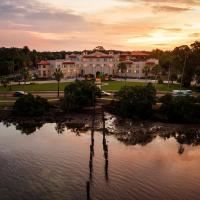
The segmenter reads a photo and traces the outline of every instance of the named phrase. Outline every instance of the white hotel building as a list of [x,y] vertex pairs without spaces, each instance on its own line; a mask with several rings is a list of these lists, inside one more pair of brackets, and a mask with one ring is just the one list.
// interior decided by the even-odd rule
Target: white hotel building
[[125,62],[127,66],[127,70],[126,75],[127,77],[138,78],[144,78],[143,70],[144,66],[148,66],[151,68],[159,63],[158,59],[149,58],[149,54],[144,53],[140,52],[135,52],[124,54],[123,53],[119,54],[115,54],[111,52],[108,54],[102,53],[97,51],[93,53],[88,54],[86,50],[80,54],[76,54],[66,55],[65,60],[54,60],[42,61],[38,63],[38,73],[39,77],[44,78],[52,78],[54,72],[56,68],[60,68],[63,72],[65,78],[70,78],[79,76],[83,76],[91,74],[96,77],[99,73],[104,73],[102,74],[116,76],[116,75],[120,76],[122,75],[118,69],[118,64],[121,62]]

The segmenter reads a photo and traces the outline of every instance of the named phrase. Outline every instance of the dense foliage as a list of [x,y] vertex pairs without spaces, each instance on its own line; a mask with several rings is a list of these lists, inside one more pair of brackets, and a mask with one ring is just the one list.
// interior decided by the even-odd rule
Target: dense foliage
[[113,109],[115,113],[124,117],[132,118],[145,119],[146,119],[151,116],[152,112],[152,107],[155,102],[156,95],[156,91],[154,87],[150,84],[146,85],[148,86],[144,86],[138,87],[140,86],[129,87],[125,87],[120,90],[117,94],[117,98],[118,100],[115,104]]
[[174,122],[181,123],[194,123],[199,122],[200,116],[200,106],[198,98],[197,98],[190,96],[181,96],[173,97],[172,95],[168,94],[161,98],[162,105],[160,109],[161,112],[164,117],[170,122],[176,123]]
[[64,59],[66,54],[66,52],[65,51],[57,52],[38,52],[35,50],[32,51],[26,46],[22,48],[0,48],[0,76],[2,76],[16,73],[20,73],[20,70],[24,68],[28,68],[29,69],[37,67],[37,63],[41,60],[45,60]]
[[64,110],[69,111],[76,111],[84,107],[85,106],[91,106],[94,104],[96,97],[101,95],[100,89],[92,82],[90,81],[78,81],[78,80],[72,83],[71,83],[65,87],[64,93],[63,106]]
[[29,117],[38,116],[42,115],[49,110],[49,104],[47,100],[38,96],[36,97],[30,94],[20,97],[15,103],[13,109],[13,114],[17,116],[24,117]]
[[196,81],[197,84],[199,84],[199,80],[200,70],[199,71],[200,65],[200,42],[198,41],[195,42],[189,46],[187,45],[183,45],[175,48],[174,50],[170,51],[163,51],[158,49],[154,50],[151,52],[151,56],[156,58],[159,59],[160,67],[161,65],[162,74],[169,75],[170,80],[174,81],[175,80],[179,77],[182,82],[183,86],[188,87],[191,85],[192,80]]

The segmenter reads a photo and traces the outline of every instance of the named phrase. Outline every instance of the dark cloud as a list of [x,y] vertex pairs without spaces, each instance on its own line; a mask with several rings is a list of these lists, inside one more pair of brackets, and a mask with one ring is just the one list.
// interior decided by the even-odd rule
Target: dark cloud
[[158,27],[158,29],[159,29],[171,32],[180,32],[184,29],[179,28],[175,28],[163,27]]
[[88,28],[88,24],[87,23],[82,16],[76,15],[71,12],[73,11],[68,10],[66,11],[53,8],[34,0],[29,1],[25,0],[8,0],[0,3],[0,20],[1,28],[10,28],[25,29],[30,31],[51,32],[58,32],[77,31],[84,30]]
[[152,7],[155,12],[183,12],[191,10],[191,8],[182,7],[168,6],[154,6]]
[[[198,0],[166,0],[168,1],[164,0],[139,0],[140,2],[149,3],[157,3],[155,4],[161,3],[174,4],[178,5],[179,4],[183,4],[191,6],[196,6],[200,5],[200,1]],[[132,3],[137,2],[139,1],[134,0],[117,0],[119,1],[134,2]]]

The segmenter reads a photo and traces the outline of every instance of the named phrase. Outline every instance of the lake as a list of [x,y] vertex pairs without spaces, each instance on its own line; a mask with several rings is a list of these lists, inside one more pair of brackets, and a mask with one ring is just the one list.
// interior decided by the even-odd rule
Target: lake
[[[152,200],[157,199],[168,200],[198,200],[200,195],[200,158],[199,135],[190,136],[186,142],[183,135],[179,136],[171,134],[164,137],[156,133],[151,137],[143,137],[136,140],[133,135],[131,140],[124,139],[120,139],[119,135],[113,134],[106,135],[103,143],[103,136],[100,130],[94,130],[94,144],[91,148],[91,130],[79,130],[75,128],[53,123],[41,124],[34,126],[26,126],[0,123],[0,199],[5,200],[77,200],[87,199],[87,192],[89,191],[91,199],[96,200]],[[106,126],[113,126],[113,120],[106,122]]]

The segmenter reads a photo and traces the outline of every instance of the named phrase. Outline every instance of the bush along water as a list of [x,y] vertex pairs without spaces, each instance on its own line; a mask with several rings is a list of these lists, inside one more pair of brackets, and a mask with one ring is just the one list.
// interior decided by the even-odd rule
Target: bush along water
[[13,114],[16,116],[22,117],[26,117],[41,116],[42,115],[49,110],[49,104],[47,100],[38,96],[36,97],[35,98],[32,94],[28,94],[21,97],[16,101],[13,107]]
[[153,113],[152,105],[156,102],[156,91],[152,84],[148,84],[147,86],[128,86],[124,87],[118,92],[116,97],[117,101],[114,102],[111,107],[111,111],[120,116],[135,119],[146,119],[150,118]]
[[200,107],[199,96],[198,98],[190,96],[180,96],[174,97],[170,94],[166,94],[168,95],[163,96],[160,100],[162,104],[160,110],[161,115],[168,121],[174,123],[199,123],[200,121]]
[[90,81],[80,81],[78,80],[66,86],[64,91],[63,108],[66,111],[77,111],[82,108],[86,106],[91,106],[94,104],[96,97],[101,95],[101,93],[100,89],[96,86],[94,82]]

